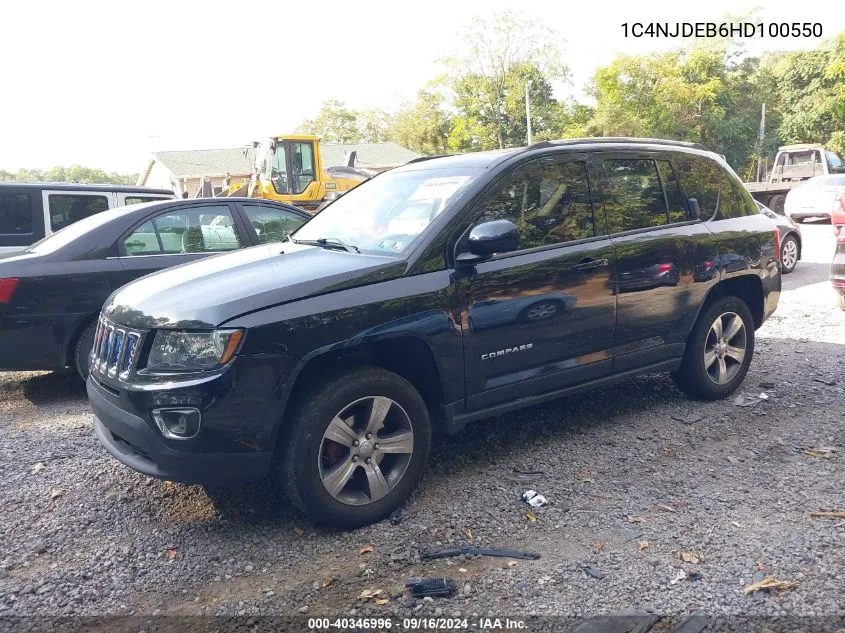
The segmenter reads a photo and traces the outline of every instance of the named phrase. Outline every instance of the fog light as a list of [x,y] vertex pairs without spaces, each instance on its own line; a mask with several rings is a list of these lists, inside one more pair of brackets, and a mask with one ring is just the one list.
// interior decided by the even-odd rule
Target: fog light
[[162,434],[166,437],[172,439],[190,439],[196,436],[199,432],[201,420],[201,414],[199,410],[195,408],[161,408],[152,410],[152,417]]

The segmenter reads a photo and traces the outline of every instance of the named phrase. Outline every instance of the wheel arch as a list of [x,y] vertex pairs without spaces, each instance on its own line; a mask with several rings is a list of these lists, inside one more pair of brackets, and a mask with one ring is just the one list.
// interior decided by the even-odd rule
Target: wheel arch
[[357,366],[370,366],[383,368],[404,378],[418,390],[426,405],[435,431],[444,431],[446,423],[443,411],[444,395],[441,372],[430,345],[421,337],[408,334],[402,334],[335,349],[324,350],[304,359],[303,363],[290,388],[290,396],[285,408],[285,416],[296,407],[297,395],[303,393],[313,381],[322,379],[327,373]]
[[761,326],[764,320],[765,301],[763,283],[759,276],[755,274],[744,274],[721,280],[710,289],[699,311],[699,315],[713,302],[725,296],[737,296],[745,302],[754,319],[754,326],[755,330]]

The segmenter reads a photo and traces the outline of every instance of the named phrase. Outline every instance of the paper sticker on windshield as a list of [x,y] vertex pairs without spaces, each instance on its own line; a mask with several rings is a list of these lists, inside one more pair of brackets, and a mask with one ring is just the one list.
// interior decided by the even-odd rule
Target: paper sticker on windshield
[[410,197],[409,200],[419,200],[446,199],[452,196],[463,184],[469,180],[469,176],[459,176],[455,177],[445,177],[433,178],[425,180]]

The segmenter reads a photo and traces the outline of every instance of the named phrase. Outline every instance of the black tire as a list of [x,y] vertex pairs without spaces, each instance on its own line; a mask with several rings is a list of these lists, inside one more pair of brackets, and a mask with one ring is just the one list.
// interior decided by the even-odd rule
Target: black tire
[[87,381],[89,374],[89,356],[93,346],[94,336],[96,332],[97,321],[95,320],[86,326],[78,338],[74,350],[74,366],[78,374],[84,382]]
[[[781,251],[780,255],[781,265],[781,270],[783,274],[788,274],[794,271],[800,254],[800,248],[796,238],[792,235],[787,235],[784,239],[781,245]],[[793,244],[795,248],[795,260],[791,262],[791,266],[785,263],[784,256],[789,244]]]
[[770,198],[768,206],[771,210],[780,215],[785,215],[785,196],[781,195],[776,195]]
[[[281,461],[276,472],[290,500],[318,523],[339,527],[350,528],[369,524],[386,517],[405,502],[420,480],[431,447],[431,426],[427,407],[417,390],[405,379],[391,372],[375,367],[358,367],[335,373],[320,380],[299,396],[292,414],[286,421],[289,426],[281,436],[278,454]],[[378,445],[373,442],[381,437],[379,430],[372,441],[362,442],[354,448],[324,440],[324,435],[333,421],[351,407],[366,406],[366,401],[375,397],[388,398],[393,401],[385,419],[398,416],[412,431],[413,444],[410,454],[381,456],[381,461],[363,462],[365,442],[368,450]],[[355,451],[362,451],[361,456],[354,454],[357,465],[351,467],[353,473],[338,495],[359,495],[364,499],[373,497],[368,475],[372,466],[386,482],[390,473],[385,476],[380,468],[387,458],[394,466],[402,459],[404,464],[385,495],[374,501],[363,501],[358,506],[330,494],[321,477],[351,460]],[[349,454],[326,466],[326,442]],[[354,427],[365,421],[352,415]],[[354,489],[360,482],[361,490]]]
[[[737,389],[744,379],[753,356],[754,344],[754,321],[749,309],[743,300],[735,296],[727,296],[715,300],[704,307],[688,339],[681,367],[673,376],[678,387],[688,395],[705,400],[715,400],[727,397]],[[744,328],[744,356],[741,364],[731,359],[723,358],[731,377],[722,384],[716,382],[705,364],[705,345],[712,341],[711,329],[717,318],[727,314],[732,314],[739,317]]]

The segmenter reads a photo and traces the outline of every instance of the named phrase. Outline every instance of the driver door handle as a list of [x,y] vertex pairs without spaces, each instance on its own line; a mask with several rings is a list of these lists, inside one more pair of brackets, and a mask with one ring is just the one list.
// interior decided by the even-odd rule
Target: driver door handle
[[582,271],[589,270],[601,267],[608,266],[610,262],[605,258],[600,259],[586,259],[577,264],[573,265],[570,269],[577,271]]

